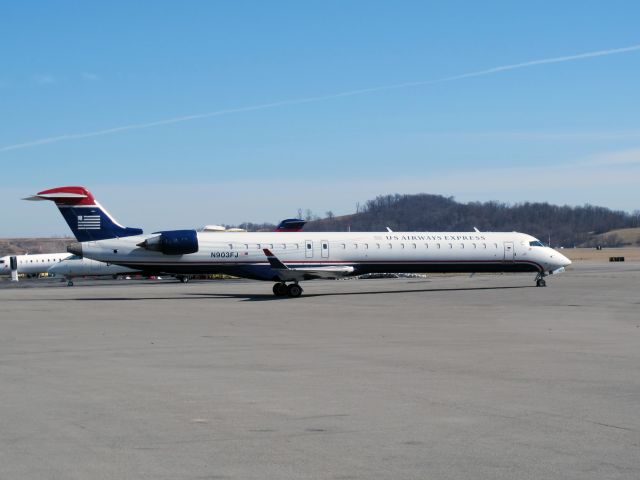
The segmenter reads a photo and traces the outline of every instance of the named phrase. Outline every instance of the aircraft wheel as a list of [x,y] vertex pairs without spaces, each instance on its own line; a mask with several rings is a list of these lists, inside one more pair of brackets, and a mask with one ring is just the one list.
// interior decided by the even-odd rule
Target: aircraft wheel
[[288,290],[285,284],[283,283],[275,283],[273,287],[273,292],[275,296],[284,296],[288,294]]
[[536,281],[536,286],[539,287],[546,287],[546,281],[544,279],[540,279]]
[[178,277],[180,281],[180,282],[184,283],[188,283],[189,281],[189,277],[185,275],[182,275]]
[[74,285],[73,281],[71,280],[70,279],[67,283],[67,286],[70,287]]
[[287,286],[287,294],[291,297],[299,297],[302,293],[302,289],[299,285],[294,283]]

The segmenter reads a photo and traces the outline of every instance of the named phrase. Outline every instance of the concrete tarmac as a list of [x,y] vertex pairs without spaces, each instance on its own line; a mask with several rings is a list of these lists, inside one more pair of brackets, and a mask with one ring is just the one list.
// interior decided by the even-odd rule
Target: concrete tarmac
[[534,288],[533,275],[435,276],[422,279],[319,281],[304,283],[305,293],[300,299],[273,298],[270,283],[231,281],[180,283],[141,281],[78,281],[72,289],[53,282],[26,282],[0,290],[0,479],[500,479],[639,479],[640,471],[640,264],[573,265],[570,271],[547,280],[548,288]]

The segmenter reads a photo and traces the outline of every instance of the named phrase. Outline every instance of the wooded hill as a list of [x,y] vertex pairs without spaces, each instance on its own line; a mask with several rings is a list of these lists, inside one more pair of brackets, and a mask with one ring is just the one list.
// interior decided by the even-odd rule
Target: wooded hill
[[[428,194],[396,195],[381,196],[366,202],[359,212],[351,215],[336,217],[329,214],[328,218],[311,220],[304,228],[308,231],[383,231],[387,227],[397,231],[472,231],[475,226],[482,231],[517,231],[531,234],[546,243],[550,238],[552,246],[572,247],[581,245],[588,246],[595,236],[612,230],[636,227],[637,213],[632,214],[622,211],[614,211],[607,208],[589,205],[574,207],[552,205],[548,203],[524,203],[511,205],[494,201],[461,203],[450,197]],[[621,246],[620,238],[613,235],[599,235],[596,242],[606,247]]]

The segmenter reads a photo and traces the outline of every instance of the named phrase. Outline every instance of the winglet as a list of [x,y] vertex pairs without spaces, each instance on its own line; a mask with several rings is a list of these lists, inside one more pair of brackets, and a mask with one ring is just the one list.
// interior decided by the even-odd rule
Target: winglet
[[273,269],[280,270],[288,270],[288,267],[281,262],[270,250],[265,248],[263,251],[268,260],[270,265]]

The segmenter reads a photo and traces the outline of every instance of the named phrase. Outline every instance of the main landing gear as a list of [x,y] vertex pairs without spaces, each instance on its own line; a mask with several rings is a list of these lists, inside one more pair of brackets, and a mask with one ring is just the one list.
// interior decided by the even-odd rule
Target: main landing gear
[[536,277],[535,279],[536,281],[536,287],[546,287],[546,282],[544,279],[545,275],[546,276],[544,272],[539,272]]
[[275,296],[282,297],[280,296],[298,297],[302,294],[303,290],[298,284],[299,283],[294,283],[287,285],[284,282],[274,283],[273,292]]

